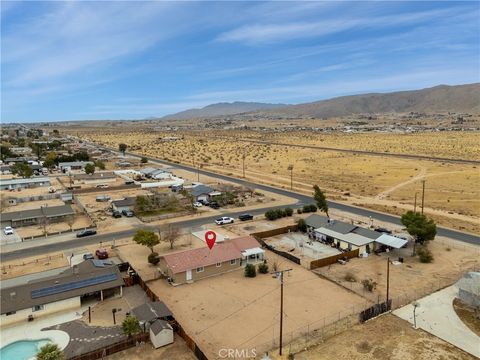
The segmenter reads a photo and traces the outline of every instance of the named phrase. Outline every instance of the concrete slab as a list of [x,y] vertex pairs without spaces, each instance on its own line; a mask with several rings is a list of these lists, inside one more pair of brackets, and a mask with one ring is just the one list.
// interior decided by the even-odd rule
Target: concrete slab
[[[458,294],[458,288],[455,286],[451,286],[442,290],[432,294],[417,301],[419,305],[416,310],[416,326],[479,358],[480,358],[480,338],[467,327],[457,315],[452,304],[454,299]],[[414,307],[410,304],[392,312],[397,316],[413,324],[414,322],[413,313]]]

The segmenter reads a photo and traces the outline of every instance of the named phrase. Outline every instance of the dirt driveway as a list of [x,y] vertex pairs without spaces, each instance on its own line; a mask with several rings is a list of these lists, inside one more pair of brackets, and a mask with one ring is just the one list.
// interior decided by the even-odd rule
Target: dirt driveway
[[[258,274],[256,278],[245,278],[242,269],[177,287],[172,287],[164,280],[156,280],[149,283],[150,288],[165,302],[184,329],[197,343],[208,358],[214,359],[219,357],[218,351],[223,348],[244,349],[255,349],[260,354],[272,348],[274,341],[278,344],[278,334],[280,295],[280,282],[270,274]],[[339,287],[271,252],[266,252],[270,265],[276,260],[280,269],[292,268],[292,271],[285,275],[284,296],[284,338],[290,340],[306,331],[333,322],[354,311],[358,312],[369,305],[366,300]]]

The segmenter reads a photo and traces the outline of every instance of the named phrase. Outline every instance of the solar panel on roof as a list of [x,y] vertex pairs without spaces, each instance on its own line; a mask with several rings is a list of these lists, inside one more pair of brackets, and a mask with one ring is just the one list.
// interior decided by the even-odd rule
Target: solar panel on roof
[[31,295],[32,299],[56,294],[72,290],[99,284],[116,280],[117,278],[117,273],[108,274],[95,277],[72,282],[63,284],[56,285],[48,287],[35,290],[32,290]]

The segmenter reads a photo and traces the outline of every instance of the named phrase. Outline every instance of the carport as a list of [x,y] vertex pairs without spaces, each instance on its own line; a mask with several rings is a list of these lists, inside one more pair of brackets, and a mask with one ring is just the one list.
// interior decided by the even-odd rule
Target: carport
[[389,248],[399,249],[406,245],[408,241],[397,237],[386,234],[383,234],[374,241]]

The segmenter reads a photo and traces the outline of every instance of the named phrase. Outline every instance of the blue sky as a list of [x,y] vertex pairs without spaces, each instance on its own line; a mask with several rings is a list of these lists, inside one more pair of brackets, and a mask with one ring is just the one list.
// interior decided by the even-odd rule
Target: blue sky
[[84,2],[1,1],[1,122],[19,122],[100,119],[138,119],[162,115],[224,101],[251,101],[281,103],[297,103],[366,92],[383,92],[421,88],[442,84],[458,84],[479,82],[480,40],[480,2],[228,2]]

